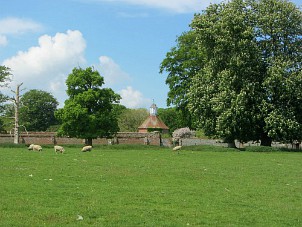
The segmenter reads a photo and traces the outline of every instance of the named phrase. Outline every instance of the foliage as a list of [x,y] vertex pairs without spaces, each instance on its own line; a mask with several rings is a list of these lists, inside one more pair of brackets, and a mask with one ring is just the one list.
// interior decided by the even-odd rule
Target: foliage
[[[0,64],[0,88],[3,87],[7,87],[9,82],[11,81],[11,72],[10,68],[9,68],[5,66],[1,66]],[[4,105],[3,105],[8,99],[9,98],[5,95],[1,93],[1,89],[0,92],[0,116],[3,115],[4,107]],[[0,120],[0,132],[3,132],[4,130],[4,122],[1,118]]]
[[12,103],[7,103],[3,105],[3,110],[2,115],[6,117],[13,117],[14,115],[14,110],[15,112],[14,108],[14,104]]
[[[182,89],[187,92],[180,99],[186,102],[195,122],[194,126],[203,129],[206,135],[224,139],[230,142],[237,138],[239,141],[260,140],[262,145],[270,145],[272,140],[289,141],[302,139],[302,74],[301,70],[302,54],[301,46],[302,40],[302,13],[294,4],[283,0],[253,0],[249,1],[241,0],[234,0],[217,4],[212,4],[200,14],[196,14],[192,22],[190,32],[182,35],[184,40],[188,34],[193,34],[195,39],[187,43],[188,49],[195,48],[200,54],[198,60],[189,62],[182,58],[177,58],[175,54],[169,57],[173,53],[183,50],[182,41],[178,40],[178,45],[164,61],[172,61],[174,66],[182,66],[183,72],[172,67],[165,69],[169,72],[168,79],[173,77],[176,82],[170,88],[173,92]],[[188,75],[187,71],[191,73],[189,78],[184,76]],[[191,53],[193,59],[197,56]],[[183,62],[189,64],[183,66]]]
[[[1,66],[0,64],[0,88],[3,87],[7,87],[9,82],[11,81],[11,72],[10,68],[9,68],[5,66]],[[2,114],[3,108],[3,103],[8,100],[7,99],[8,97],[0,92],[0,115]]]
[[21,97],[20,102],[21,103],[19,117],[20,125],[24,125],[27,131],[45,131],[52,125],[56,124],[57,122],[55,118],[54,113],[56,110],[59,102],[55,99],[51,93],[45,91],[33,89],[27,92]]
[[175,129],[185,127],[189,125],[190,124],[189,122],[184,115],[183,112],[175,107],[171,108],[167,108],[165,109],[163,108],[159,108],[158,111],[158,117],[169,127],[169,131],[172,133]]
[[173,138],[187,138],[191,137],[194,133],[187,127],[183,128],[176,129],[175,132],[174,130],[172,134]]
[[4,126],[4,122],[0,117],[0,133],[5,133],[6,132]]
[[[0,213],[2,226],[301,226],[302,197],[301,166],[302,158],[301,153],[277,152],[266,153],[240,152],[218,147],[214,150],[208,147],[200,147],[200,150],[181,150],[180,154],[174,153],[169,148],[159,149],[149,146],[133,147],[133,149],[111,150],[119,146],[108,146],[94,149],[91,153],[81,153],[79,148],[68,148],[63,156],[54,154],[53,148],[46,148],[40,153],[29,151],[25,148],[2,148],[0,154],[0,192],[1,196]],[[78,215],[82,215],[83,220],[77,221]]]
[[206,136],[203,130],[199,130],[195,132],[195,136],[198,138],[204,139],[208,139],[209,137]]
[[61,135],[65,135],[73,137],[87,139],[87,144],[92,144],[92,139],[99,137],[108,137],[116,133],[118,130],[117,114],[113,111],[113,104],[118,103],[120,96],[114,92],[111,88],[101,88],[104,83],[104,78],[99,73],[99,72],[90,67],[86,68],[87,69],[74,68],[66,80],[67,88],[67,95],[70,97],[65,102],[64,108],[58,110],[55,114],[61,125],[58,134]]
[[147,128],[147,131],[150,132],[158,132],[162,133],[163,129],[161,128]]
[[127,109],[123,110],[121,114],[118,117],[118,122],[119,128],[121,132],[136,132],[138,131],[138,127],[146,120],[148,116],[148,112],[147,110],[142,108],[143,109]]
[[161,62],[160,69],[160,73],[168,72],[167,78],[165,83],[169,85],[169,89],[167,101],[168,106],[175,105],[179,111],[181,111],[183,118],[188,121],[185,122],[186,126],[192,127],[192,121],[190,112],[188,109],[188,103],[187,94],[191,85],[192,79],[195,74],[201,69],[202,65],[203,53],[198,50],[196,43],[197,36],[194,30],[183,33],[183,34],[177,38],[177,46],[172,48],[171,51],[166,54],[166,58]]

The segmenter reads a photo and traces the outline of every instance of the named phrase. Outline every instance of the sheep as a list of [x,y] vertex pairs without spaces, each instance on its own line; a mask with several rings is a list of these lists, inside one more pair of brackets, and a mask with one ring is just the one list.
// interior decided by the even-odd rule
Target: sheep
[[55,145],[57,146],[54,146],[55,153],[59,152],[63,154],[65,150],[64,149],[62,146]]
[[90,151],[92,150],[92,146],[84,146],[81,151],[83,152]]
[[176,151],[181,149],[183,147],[181,146],[175,146],[173,149],[173,151]]
[[30,147],[29,145],[28,150],[38,151],[42,151],[42,147],[40,145],[30,144]]
[[179,150],[183,147],[181,146],[176,146],[171,150],[176,151],[179,153]]

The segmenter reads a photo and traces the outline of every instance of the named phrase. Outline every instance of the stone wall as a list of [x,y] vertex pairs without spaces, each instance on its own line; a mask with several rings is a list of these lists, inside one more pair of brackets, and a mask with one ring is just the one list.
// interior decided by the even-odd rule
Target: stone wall
[[227,147],[228,145],[227,143],[223,143],[219,140],[207,139],[191,138],[183,138],[179,140],[180,145],[185,146],[203,145],[211,145]]
[[[94,139],[92,144],[147,144],[161,146],[161,138],[160,133],[148,133],[126,132],[119,132],[115,137],[111,139],[103,138]],[[39,144],[43,145],[48,144],[56,144],[60,145],[69,144],[85,144],[85,140],[81,139],[66,137],[57,137],[55,132],[29,132],[28,134],[22,133],[19,140],[21,144]],[[7,134],[0,134],[0,143],[13,143],[13,135]]]
[[[173,147],[172,138],[166,138],[162,139],[159,132],[142,133],[136,132],[119,132],[114,138],[110,139],[102,138],[94,139],[93,142],[94,145],[101,144],[99,145],[114,144],[146,144],[158,146]],[[85,145],[85,140],[81,139],[66,137],[57,137],[55,132],[30,132],[27,134],[23,132],[20,136],[20,144],[36,144],[47,145],[56,144],[60,145],[69,144],[74,144]],[[227,147],[229,145],[219,140],[208,139],[190,138],[183,138],[179,140],[179,145],[185,146],[204,145],[210,145]],[[302,145],[301,147],[300,144],[284,144],[276,142],[272,142],[272,147],[284,148],[295,149],[302,149]],[[14,140],[13,135],[7,134],[0,134],[0,143],[13,143]],[[257,143],[248,142],[250,143],[241,144],[237,141],[235,146],[241,148],[249,146],[261,146]]]

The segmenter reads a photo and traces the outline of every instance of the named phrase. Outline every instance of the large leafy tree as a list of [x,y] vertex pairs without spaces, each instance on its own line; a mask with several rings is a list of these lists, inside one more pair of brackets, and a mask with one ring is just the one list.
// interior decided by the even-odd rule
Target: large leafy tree
[[[302,123],[301,112],[302,101],[301,90],[301,58],[302,20],[301,11],[293,4],[287,1],[279,0],[234,0],[226,3],[213,4],[200,14],[196,15],[191,25],[192,31],[196,37],[191,46],[197,49],[202,55],[198,62],[194,62],[201,68],[196,72],[196,65],[190,65],[186,66],[187,71],[193,72],[189,80],[189,86],[178,85],[188,89],[185,98],[198,127],[203,128],[207,135],[223,138],[229,141],[236,139],[243,141],[260,139],[262,145],[270,145],[272,139],[287,140],[301,139],[301,127]],[[179,77],[174,71],[169,70],[174,76]],[[173,59],[180,62],[184,61]]]
[[[8,85],[9,80],[10,82],[11,73],[9,68],[5,66],[0,66],[0,88],[9,86]],[[4,105],[5,101],[9,98],[0,91],[0,115],[2,115],[4,110]],[[4,127],[3,129],[4,124],[2,119],[0,119],[0,131],[4,131]]]
[[184,116],[183,112],[178,109],[179,108],[173,107],[169,107],[171,108],[159,108],[158,111],[158,115],[163,122],[169,127],[170,134],[172,134],[172,132],[179,128],[189,127],[187,123],[188,123],[188,120],[185,118],[188,116]]
[[192,26],[195,30],[198,36],[198,48],[204,52],[206,64],[202,68],[192,80],[192,85],[190,89],[190,107],[197,120],[197,125],[205,130],[206,135],[208,135],[224,138],[227,142],[231,142],[237,139],[244,141],[251,139],[256,139],[260,129],[256,127],[258,120],[259,108],[257,104],[261,99],[261,74],[262,66],[258,61],[260,55],[254,34],[253,23],[251,19],[252,11],[243,1],[238,0],[230,2],[226,4],[212,5],[202,14],[195,17]]
[[[3,87],[7,87],[8,85],[8,83],[11,79],[11,73],[10,68],[9,68],[5,66],[0,66],[0,88]],[[3,104],[6,100],[7,102],[7,96],[2,93],[1,92],[0,90],[0,114],[3,110]]]
[[261,59],[266,68],[262,71],[263,79],[262,85],[264,92],[264,98],[261,104],[261,112],[263,117],[264,127],[264,131],[268,133],[268,136],[274,139],[291,142],[294,140],[301,140],[302,138],[302,80],[302,71],[301,67],[302,59],[302,12],[294,4],[284,0],[264,0],[262,1],[257,1],[251,6],[254,8],[256,20],[255,24],[256,30],[257,43],[261,52]]
[[121,114],[119,115],[118,120],[119,127],[121,132],[136,132],[138,131],[138,127],[147,119],[148,115],[149,115],[147,110],[142,108],[140,109],[127,109],[123,110]]
[[79,68],[74,68],[66,80],[67,90],[67,95],[70,97],[65,102],[64,108],[60,109],[56,112],[56,116],[61,124],[58,133],[61,135],[65,135],[73,137],[86,139],[86,143],[92,145],[92,139],[99,137],[106,137],[115,134],[118,130],[118,123],[116,113],[116,111],[112,111],[114,104],[119,102],[120,96],[111,89],[109,88],[102,88],[105,79],[95,70],[91,66],[85,69]]
[[52,125],[54,125],[58,122],[55,118],[54,113],[56,110],[58,105],[58,101],[54,97],[53,95],[45,91],[33,89],[23,94],[20,100],[21,105],[20,108],[19,120],[21,125],[24,125],[28,131],[45,131]]
[[185,32],[177,38],[177,46],[172,48],[166,55],[166,58],[161,62],[160,69],[160,73],[168,72],[167,76],[166,83],[169,87],[167,102],[167,106],[176,106],[177,110],[181,111],[183,116],[186,121],[186,126],[192,127],[192,118],[190,112],[188,108],[188,99],[187,95],[190,87],[192,83],[192,79],[195,74],[202,68],[203,62],[203,53],[198,49],[196,40],[197,36],[196,31],[192,30],[191,31]]

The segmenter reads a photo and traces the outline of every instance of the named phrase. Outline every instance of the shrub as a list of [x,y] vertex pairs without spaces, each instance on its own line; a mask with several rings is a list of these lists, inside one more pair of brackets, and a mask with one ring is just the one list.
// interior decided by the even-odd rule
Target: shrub
[[194,136],[194,132],[192,131],[187,127],[183,128],[180,128],[175,130],[172,134],[173,138],[188,138],[192,136],[193,134]]

